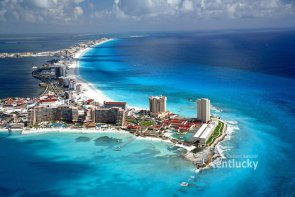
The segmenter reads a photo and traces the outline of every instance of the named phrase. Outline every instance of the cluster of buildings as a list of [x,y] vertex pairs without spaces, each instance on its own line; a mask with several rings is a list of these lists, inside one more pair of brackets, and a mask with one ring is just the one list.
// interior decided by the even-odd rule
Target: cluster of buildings
[[101,42],[108,40],[107,38],[100,38],[102,39],[92,40],[84,41],[84,42],[77,44],[67,49],[65,49],[63,50],[50,52],[50,55],[62,58],[73,58],[76,53],[82,49],[85,49],[91,46],[93,46]]
[[172,129],[178,132],[183,133],[188,132],[194,129],[199,127],[202,123],[200,121],[196,120],[189,120],[184,118],[182,119],[175,118],[171,119],[167,119],[163,121],[163,125],[165,129],[166,128]]
[[42,81],[48,82],[50,80],[57,80],[61,77],[66,77],[68,68],[66,63],[64,62],[59,62],[59,61],[57,62],[48,63],[41,65],[43,66],[39,68],[35,67],[32,73],[33,77],[37,78]]
[[[51,60],[38,69],[34,65],[32,75],[43,82],[38,85],[46,87],[44,93],[36,98],[12,98],[0,100],[0,127],[5,127],[9,129],[21,129],[25,127],[49,127],[56,122],[61,122],[66,124],[71,127],[80,127],[93,128],[98,127],[103,124],[108,124],[129,130],[137,135],[152,136],[160,137],[166,139],[172,137],[165,135],[170,131],[177,132],[177,134],[192,134],[190,143],[196,144],[200,147],[205,147],[219,123],[218,118],[212,118],[210,112],[210,99],[202,98],[197,100],[197,117],[189,119],[185,118],[181,118],[167,110],[167,96],[151,96],[149,99],[149,110],[135,110],[127,109],[127,102],[110,102],[98,103],[93,100],[88,98],[83,93],[82,84],[77,83],[75,78],[68,76],[69,66],[72,64],[77,52],[104,41],[108,39],[104,38],[99,40],[87,41],[64,50],[50,52],[30,53],[16,53],[12,54],[4,53],[0,54],[0,58],[13,57],[42,56],[55,56],[63,60]],[[186,142],[178,139],[172,139],[179,143],[184,143]]]
[[0,58],[17,58],[24,57],[28,57],[36,55],[36,53],[30,52],[25,52],[23,53],[0,53]]
[[[68,62],[67,58],[73,58],[75,53],[83,48],[86,48],[104,40],[86,42],[64,50],[55,52],[55,56],[64,57],[62,61],[54,60],[48,64],[43,65],[41,68],[37,68],[32,72],[33,76],[43,81],[47,88],[51,86],[51,89],[45,92],[43,95],[33,99],[7,99],[0,107],[0,126],[8,125],[16,127],[20,125],[23,127],[27,126],[32,127],[37,126],[45,122],[63,122],[75,125],[78,124],[88,127],[95,127],[99,123],[110,124],[121,127],[124,126],[129,130],[141,131],[142,128],[164,134],[167,129],[171,129],[180,133],[195,132],[193,136],[193,141],[198,143],[204,145],[213,132],[219,121],[212,121],[210,114],[210,100],[203,98],[197,100],[197,118],[191,119],[179,118],[178,116],[167,111],[167,96],[151,96],[149,99],[149,111],[142,110],[140,115],[147,124],[137,124],[126,121],[126,117],[132,117],[133,114],[126,113],[127,109],[127,102],[105,102],[102,104],[94,102],[94,100],[83,97],[82,85],[77,83],[75,79],[67,76]],[[149,122],[156,123],[148,126]]]
[[[210,100],[206,98],[202,98],[197,100],[197,118],[188,119],[184,118],[180,118],[171,113],[167,112],[167,97],[163,96],[153,96],[149,98],[149,105],[150,113],[151,117],[154,117],[158,119],[163,119],[145,130],[151,131],[155,131],[159,133],[164,132],[168,129],[171,130],[176,131],[179,133],[189,133],[187,132],[193,133],[192,138],[191,136],[190,142],[197,143],[199,147],[203,147],[207,145],[205,144],[213,133],[215,129],[218,124],[218,119],[214,118],[211,118],[210,109]],[[133,125],[129,128],[139,130],[141,129],[139,125]]]
[[60,121],[68,123],[90,123],[88,122],[97,123],[101,123],[112,124],[118,126],[123,126],[125,121],[125,116],[126,102],[104,102],[103,106],[86,105],[78,107],[71,105],[39,105],[28,110],[28,126],[32,126],[31,127],[43,122],[51,122]]
[[0,100],[0,128],[5,127],[17,129],[22,129],[27,123],[28,112],[27,111],[27,106],[32,104],[35,102],[34,99],[30,98],[6,98],[8,99],[4,99]]
[[79,84],[77,84],[75,79],[68,77],[65,75],[64,76],[60,76],[58,79],[58,82],[59,86],[63,87],[64,88],[68,88],[70,90],[75,90],[77,89],[77,85]]
[[79,44],[77,44],[67,49],[60,50],[56,51],[35,52],[30,52],[12,53],[0,53],[0,58],[19,58],[23,57],[42,56],[53,56],[63,58],[73,58],[75,54],[76,53],[80,50],[84,48],[87,48],[94,45],[106,40],[108,39],[106,38],[100,38],[102,39],[95,40],[91,40],[85,41]]
[[149,126],[143,126],[139,124],[129,122],[125,119],[132,117],[134,113],[130,114],[130,110],[127,109],[127,102],[105,102],[101,105],[90,99],[82,102],[75,102],[70,104],[66,101],[71,98],[61,98],[50,91],[48,94],[34,99],[26,98],[11,99],[2,100],[0,107],[0,125],[10,125],[11,128],[34,127],[43,123],[62,122],[72,125],[79,125],[87,127],[95,127],[100,123],[107,124],[111,124],[119,127],[123,127],[131,131],[142,131],[143,127],[147,132],[156,132],[162,135],[169,129],[181,133],[194,132],[191,142],[196,143],[201,147],[206,146],[206,143],[214,131],[218,124],[218,119],[210,117],[210,100],[203,98],[197,100],[197,118],[188,119],[184,118],[179,118],[178,116],[167,111],[167,97],[163,96],[153,96],[149,98],[149,111],[142,110],[139,120],[152,121],[156,124]]
[[[167,97],[165,96],[151,96],[149,99],[149,107],[151,115],[158,117],[165,117],[171,113],[167,112]],[[210,112],[210,100],[206,98],[202,98],[197,100],[197,119],[202,122],[205,123],[209,122],[210,120],[211,115]]]

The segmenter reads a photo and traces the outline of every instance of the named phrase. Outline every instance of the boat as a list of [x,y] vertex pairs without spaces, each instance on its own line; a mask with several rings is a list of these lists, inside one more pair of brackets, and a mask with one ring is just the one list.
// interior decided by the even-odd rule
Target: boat
[[189,186],[189,183],[185,182],[181,182],[181,184],[180,185],[184,187],[185,187]]
[[116,146],[114,150],[117,151],[121,151],[121,147],[119,146],[117,146],[117,148]]
[[37,66],[33,66],[32,69],[37,69],[38,67]]

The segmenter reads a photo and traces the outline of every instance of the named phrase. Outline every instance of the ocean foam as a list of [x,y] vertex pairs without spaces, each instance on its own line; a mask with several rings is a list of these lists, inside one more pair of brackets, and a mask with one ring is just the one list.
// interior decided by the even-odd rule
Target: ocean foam
[[217,106],[211,105],[211,110],[215,112],[219,113],[223,111],[222,109],[215,107]]

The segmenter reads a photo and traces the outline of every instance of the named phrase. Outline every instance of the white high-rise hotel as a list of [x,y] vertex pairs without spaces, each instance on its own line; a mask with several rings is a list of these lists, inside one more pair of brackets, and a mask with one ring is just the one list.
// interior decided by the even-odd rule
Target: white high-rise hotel
[[201,121],[207,123],[210,119],[210,100],[206,98],[201,98],[203,99],[198,99],[197,102],[197,118]]
[[162,113],[166,112],[166,107],[167,97],[165,96],[151,96],[149,99],[150,112],[155,113]]

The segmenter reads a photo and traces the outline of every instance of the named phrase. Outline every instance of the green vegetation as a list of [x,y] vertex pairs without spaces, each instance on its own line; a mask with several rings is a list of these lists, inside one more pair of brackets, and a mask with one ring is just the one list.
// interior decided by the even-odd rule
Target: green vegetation
[[126,121],[132,123],[137,124],[138,122],[139,121],[135,118],[126,118]]
[[220,121],[219,121],[217,126],[214,131],[210,137],[207,141],[206,144],[210,146],[211,145],[213,144],[215,140],[221,136],[223,131],[224,125],[224,123]]
[[39,123],[38,125],[37,123],[32,126],[32,127],[36,129],[40,128]]
[[140,126],[147,127],[151,126],[155,124],[155,122],[151,121],[143,121],[139,123]]
[[156,122],[150,121],[144,121],[134,118],[127,118],[126,121],[131,123],[138,124],[143,127],[148,127],[156,124],[154,123]]

